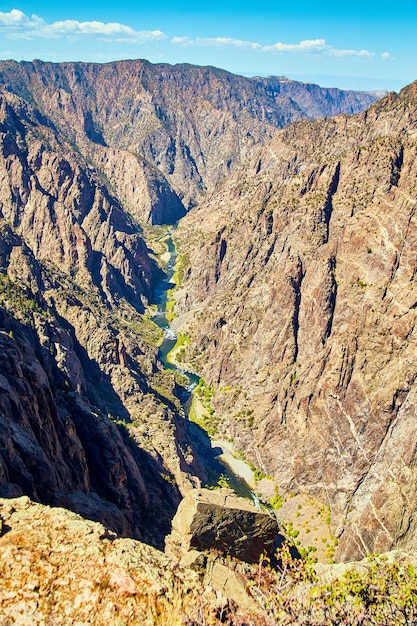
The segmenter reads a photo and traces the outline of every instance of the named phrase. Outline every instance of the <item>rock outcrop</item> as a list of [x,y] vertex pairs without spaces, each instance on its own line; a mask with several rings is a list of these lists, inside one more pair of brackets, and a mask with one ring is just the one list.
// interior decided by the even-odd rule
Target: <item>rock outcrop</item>
[[[168,392],[176,383],[167,375],[165,385],[152,379],[162,374],[157,359],[158,330],[144,314],[153,283],[162,273],[148,252],[141,229],[80,156],[65,141],[39,111],[14,94],[0,93],[0,338],[1,345],[0,482],[4,494],[26,494],[45,503],[59,503],[108,524],[111,529],[161,545],[181,496],[180,491],[200,484],[198,476],[204,479],[205,471],[197,461],[173,396]],[[160,398],[164,388],[168,397]]]
[[36,626],[49,622],[59,625],[92,624],[99,626],[122,624],[141,625],[182,624],[187,613],[190,619],[202,600],[216,605],[214,594],[204,590],[193,572],[189,570],[176,571],[172,562],[161,552],[147,545],[131,539],[122,539],[98,523],[84,520],[77,515],[61,508],[52,508],[32,503],[26,496],[12,500],[0,500],[0,515],[2,522],[0,537],[0,622]]
[[0,81],[6,89],[32,102],[53,125],[86,156],[103,175],[133,214],[154,223],[174,223],[207,192],[211,190],[259,147],[274,135],[275,130],[294,120],[362,110],[377,98],[370,93],[346,92],[275,78],[243,78],[215,68],[184,65],[152,64],[142,59],[103,64],[83,63],[47,63],[37,60],[30,63],[6,61],[0,63]]
[[180,504],[172,522],[172,532],[166,539],[165,552],[179,559],[188,559],[188,555],[191,551],[206,552],[213,550],[227,556],[232,556],[248,563],[257,563],[262,555],[270,555],[274,544],[279,534],[279,526],[275,517],[258,509],[249,501],[234,494],[231,490],[225,489],[216,490],[202,489],[195,489],[188,492]]
[[311,494],[324,506],[330,505],[332,529],[339,539],[337,559],[358,559],[368,552],[416,547],[417,535],[414,512],[417,502],[415,456],[415,421],[417,365],[416,334],[416,243],[417,83],[397,94],[391,94],[359,115],[309,122],[304,121],[288,126],[205,203],[185,216],[177,233],[180,249],[189,264],[184,269],[184,287],[176,293],[178,319],[174,323],[193,338],[185,356],[217,391],[213,405],[225,433],[263,473],[275,476],[281,494]]
[[291,562],[281,571],[273,573],[270,569],[218,557],[212,559],[202,574],[183,568],[161,552],[136,540],[118,537],[101,524],[83,519],[79,516],[62,508],[52,508],[32,502],[26,497],[0,500],[0,623],[5,626],[9,624],[39,626],[48,623],[65,626],[92,624],[96,626],[159,626],[207,623],[215,626],[227,623],[266,626],[284,621],[295,624],[336,622],[342,626],[349,626],[359,615],[364,624],[381,623],[393,626],[405,618],[410,624],[415,618],[415,556],[397,552],[384,555],[377,561],[367,560],[357,563],[321,566],[305,569]]

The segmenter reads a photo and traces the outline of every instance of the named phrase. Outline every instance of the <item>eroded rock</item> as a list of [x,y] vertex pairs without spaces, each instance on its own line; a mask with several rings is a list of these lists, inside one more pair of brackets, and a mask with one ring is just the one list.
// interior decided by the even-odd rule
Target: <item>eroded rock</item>
[[196,489],[190,491],[181,502],[172,523],[172,531],[166,540],[166,552],[182,560],[190,550],[207,551],[214,550],[250,563],[257,562],[262,553],[270,554],[274,542],[279,532],[279,526],[277,520],[269,514],[258,509],[246,499],[236,496],[231,490],[225,489],[216,490],[202,489]]
[[[288,126],[274,140],[211,197],[185,217],[176,233],[180,253],[189,259],[190,272],[184,272],[184,287],[176,292],[176,330],[192,337],[183,358],[217,391],[212,403],[223,437],[229,437],[261,471],[277,480],[281,496],[308,495],[320,503],[319,508],[329,507],[329,526],[338,540],[336,560],[360,559],[369,552],[415,547],[417,539],[416,508],[415,418],[417,386],[416,177],[417,82],[397,94],[391,95],[370,108],[367,113]],[[309,544],[310,525],[299,528],[301,543]],[[295,528],[300,519],[292,517]]]
[[180,624],[184,623],[172,603],[182,597],[191,609],[200,595],[205,593],[201,587],[197,575],[191,571],[175,572],[171,561],[161,552],[138,541],[118,537],[99,523],[88,521],[69,511],[33,503],[27,496],[16,499],[0,501],[0,515],[3,521],[3,533],[0,537],[0,620],[1,624],[38,625],[49,623],[60,625],[91,624],[106,626],[112,624],[153,625],[158,616],[159,623]]

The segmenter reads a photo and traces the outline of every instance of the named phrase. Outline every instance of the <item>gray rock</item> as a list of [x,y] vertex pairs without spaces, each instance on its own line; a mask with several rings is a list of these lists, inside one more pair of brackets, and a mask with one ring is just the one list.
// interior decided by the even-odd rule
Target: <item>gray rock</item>
[[180,559],[191,550],[206,551],[214,549],[226,555],[234,556],[243,561],[250,563],[257,562],[262,553],[270,554],[273,543],[279,532],[279,526],[277,520],[267,513],[259,510],[247,500],[236,496],[230,490],[224,489],[212,491],[207,489],[196,489],[190,491],[181,502],[172,523],[172,532],[166,539],[166,552]]

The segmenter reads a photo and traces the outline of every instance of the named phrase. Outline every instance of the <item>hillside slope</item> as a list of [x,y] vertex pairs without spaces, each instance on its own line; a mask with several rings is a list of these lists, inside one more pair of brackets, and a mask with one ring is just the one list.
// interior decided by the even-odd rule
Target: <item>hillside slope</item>
[[275,131],[293,120],[356,112],[369,106],[376,98],[369,93],[328,89],[278,78],[244,78],[216,68],[185,65],[152,64],[141,59],[103,64],[27,62],[4,61],[0,63],[0,82],[10,91],[28,100],[52,120],[56,128],[103,173],[119,197],[137,217],[156,223],[174,222],[264,143],[274,135]]
[[397,546],[415,548],[417,537],[414,512],[417,504],[415,457],[417,372],[416,319],[417,89],[416,82],[397,95],[391,94],[363,113],[312,122],[302,121],[287,127],[220,188],[214,196],[183,218],[177,237],[185,260],[183,288],[177,292],[177,327],[192,337],[186,357],[217,390],[214,406],[226,433],[264,473],[275,476],[283,495],[310,494],[323,506],[330,505],[332,529],[339,539],[338,558],[344,560]]
[[172,374],[164,374],[157,360],[158,330],[144,314],[153,283],[162,273],[149,253],[141,228],[124,210],[95,173],[36,109],[12,93],[0,93],[0,332],[1,353],[0,434],[0,479],[2,494],[25,494],[43,502],[62,505],[104,522],[118,532],[135,536],[161,546],[182,492],[206,476],[204,470],[193,455],[193,446],[186,434],[173,391],[176,384]]

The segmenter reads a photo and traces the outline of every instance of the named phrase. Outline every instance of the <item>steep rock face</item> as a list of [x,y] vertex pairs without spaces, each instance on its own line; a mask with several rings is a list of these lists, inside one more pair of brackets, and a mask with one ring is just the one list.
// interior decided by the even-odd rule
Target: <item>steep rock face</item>
[[274,135],[275,130],[294,120],[365,109],[375,98],[372,94],[324,89],[286,80],[250,78],[236,76],[215,68],[184,65],[153,65],[146,61],[138,60],[104,64],[69,63],[55,64],[38,61],[19,63],[8,61],[0,63],[0,80],[7,89],[31,101],[53,121],[54,125],[101,169],[117,193],[136,214],[154,223],[175,222],[207,191],[211,190],[238,165],[263,143]]
[[283,103],[286,98],[297,105],[302,113],[301,117],[304,119],[312,119],[337,115],[341,113],[350,114],[356,113],[371,105],[376,98],[375,94],[363,92],[357,92],[349,90],[342,90],[335,88],[323,88],[315,84],[298,82],[281,77],[268,77],[256,79],[260,82],[276,101]]
[[1,379],[0,410],[1,414],[0,461],[1,492],[5,495],[28,494],[32,499],[49,503],[64,503],[70,508],[95,516],[119,533],[139,536],[149,498],[139,469],[115,424],[109,418],[94,413],[89,405],[66,387],[64,378],[32,333],[16,323],[1,309],[1,330],[0,334],[1,354]]
[[5,92],[0,95],[0,291],[2,343],[1,436],[2,443],[1,482],[5,493],[25,493],[46,503],[60,503],[106,524],[122,533],[140,537],[160,546],[180,497],[180,492],[199,484],[198,476],[205,477],[205,472],[196,459],[174,396],[167,391],[176,384],[167,374],[163,395],[158,377],[162,375],[157,359],[158,330],[143,314],[153,281],[161,272],[148,253],[141,230],[81,158],[56,133],[51,124],[36,109],[13,94]]
[[[307,114],[299,97],[295,105],[288,92],[279,96],[277,85],[266,89],[264,81],[240,78],[211,68],[155,66],[138,60],[107,65],[35,63],[0,63],[0,304],[6,311],[3,316],[4,376],[2,430],[4,449],[1,480],[5,493],[23,492],[45,502],[60,503],[106,523],[120,532],[129,533],[160,545],[181,494],[207,478],[185,429],[173,374],[162,370],[157,358],[158,331],[145,313],[154,282],[161,274],[145,243],[138,219],[151,222],[175,222],[195,200],[211,190],[252,152],[276,134],[276,127]],[[220,236],[214,280],[219,279],[229,255],[229,240]],[[52,469],[55,454],[61,474]],[[323,94],[321,106],[325,112],[327,97]]]
[[236,557],[243,561],[250,563],[258,563],[262,554],[270,555],[274,541],[278,535],[279,527],[276,519],[267,513],[258,509],[246,499],[237,497],[232,491],[225,489],[216,490],[196,489],[188,492],[180,504],[172,522],[172,533],[166,538],[165,551],[177,558],[182,558],[193,549],[201,552],[215,550],[227,555]]
[[417,503],[415,463],[416,325],[416,216],[417,88],[415,83],[396,96],[392,94],[360,115],[313,122],[300,122],[285,129],[243,169],[220,188],[216,197],[185,217],[178,232],[181,249],[190,260],[183,289],[177,292],[178,327],[193,336],[187,357],[218,390],[215,407],[225,430],[263,471],[276,477],[282,493],[309,493],[331,505],[333,530],[339,537],[338,559],[357,558],[369,551],[415,546],[417,538],[413,512]]
[[[42,120],[39,112],[19,98],[5,92],[0,97],[0,125],[1,138],[0,177],[1,191],[0,208],[3,218],[16,227],[37,258],[50,259],[59,267],[73,274],[86,275],[85,280],[93,279],[99,289],[106,293],[105,283],[110,274],[120,296],[139,299],[141,295],[148,295],[152,268],[152,264],[146,252],[146,247],[138,229],[133,227],[117,200],[91,174],[59,138],[46,120]],[[129,266],[130,258],[136,262]],[[125,273],[128,266],[130,274]]]

